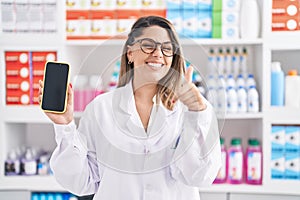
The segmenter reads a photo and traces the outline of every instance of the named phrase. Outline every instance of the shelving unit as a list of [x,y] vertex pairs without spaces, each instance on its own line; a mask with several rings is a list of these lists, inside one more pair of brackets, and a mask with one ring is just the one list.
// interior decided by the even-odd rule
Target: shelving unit
[[[280,180],[271,180],[270,175],[270,161],[271,157],[270,142],[271,124],[293,124],[300,125],[300,109],[295,109],[283,107],[270,107],[270,80],[271,62],[278,59],[284,63],[290,63],[300,71],[299,59],[300,49],[300,32],[270,32],[272,0],[258,1],[261,9],[263,23],[261,38],[255,39],[224,40],[220,39],[181,39],[186,59],[193,63],[201,73],[206,74],[206,70],[203,66],[207,66],[207,55],[205,49],[210,47],[233,46],[241,47],[246,46],[249,50],[249,58],[251,69],[255,75],[260,96],[260,112],[253,114],[249,113],[243,114],[228,114],[220,117],[225,136],[242,136],[244,143],[249,136],[256,136],[262,141],[263,149],[263,185],[251,185],[243,184],[239,185],[221,184],[199,189],[201,193],[221,193],[226,200],[226,194],[242,194],[254,196],[258,194],[279,195],[291,195],[300,196],[300,181]],[[52,176],[8,177],[4,176],[4,163],[8,151],[18,144],[27,144],[32,143],[37,144],[45,138],[50,142],[45,147],[50,150],[55,148],[54,134],[49,120],[38,106],[5,106],[5,73],[4,52],[11,50],[54,50],[58,52],[58,59],[68,61],[72,67],[71,76],[78,74],[101,74],[105,73],[111,62],[118,59],[125,41],[121,39],[102,40],[66,41],[63,28],[59,28],[57,33],[41,34],[0,34],[0,133],[0,190],[58,191],[65,191]],[[63,1],[57,1],[58,13],[58,19],[65,19],[65,7]],[[57,27],[65,27],[65,20],[57,20]],[[74,113],[78,121],[83,113]],[[28,141],[33,133],[36,141]],[[34,132],[42,129],[46,132]],[[229,141],[226,141],[228,147]]]

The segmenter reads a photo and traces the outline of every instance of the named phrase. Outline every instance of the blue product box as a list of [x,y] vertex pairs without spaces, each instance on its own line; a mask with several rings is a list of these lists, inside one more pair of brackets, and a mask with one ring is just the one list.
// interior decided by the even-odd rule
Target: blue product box
[[294,126],[286,126],[285,131],[285,151],[288,152],[299,152],[300,148],[300,127]]
[[271,152],[271,179],[284,179],[285,171],[285,157],[283,152]]
[[272,151],[283,152],[284,152],[285,148],[285,127],[283,126],[272,126],[271,137],[271,147]]
[[183,16],[181,10],[167,10],[166,14],[166,18],[173,24],[175,29],[177,32],[179,36],[183,34]]
[[197,7],[199,10],[210,10],[211,12],[212,8],[212,0],[198,0]]
[[208,10],[198,10],[197,29],[197,37],[202,38],[211,38],[212,36],[212,12]]
[[182,0],[166,0],[166,6],[167,10],[177,10],[181,9],[182,5]]
[[182,0],[182,7],[184,10],[187,9],[196,9],[197,8],[198,0]]
[[191,9],[189,10],[183,10],[183,34],[185,37],[189,37],[193,38],[197,37],[197,14],[196,9]]
[[291,179],[296,180],[300,179],[300,156],[299,152],[287,152],[285,155],[285,179]]

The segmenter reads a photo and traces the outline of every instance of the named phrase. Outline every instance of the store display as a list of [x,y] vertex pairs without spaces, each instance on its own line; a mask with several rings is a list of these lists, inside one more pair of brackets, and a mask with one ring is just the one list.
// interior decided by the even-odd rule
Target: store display
[[248,140],[248,146],[246,151],[245,166],[246,164],[245,169],[246,172],[245,177],[245,182],[249,184],[262,184],[262,179],[263,173],[262,175],[263,169],[262,165],[263,163],[263,157],[261,148],[258,140],[252,138]]

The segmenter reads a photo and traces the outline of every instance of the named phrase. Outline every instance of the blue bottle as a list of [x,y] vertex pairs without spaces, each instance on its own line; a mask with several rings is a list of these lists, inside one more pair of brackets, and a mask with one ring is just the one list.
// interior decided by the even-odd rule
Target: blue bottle
[[271,76],[271,106],[283,106],[284,104],[284,89],[285,85],[284,78],[284,74],[281,68],[280,62],[272,62],[271,71],[272,69]]

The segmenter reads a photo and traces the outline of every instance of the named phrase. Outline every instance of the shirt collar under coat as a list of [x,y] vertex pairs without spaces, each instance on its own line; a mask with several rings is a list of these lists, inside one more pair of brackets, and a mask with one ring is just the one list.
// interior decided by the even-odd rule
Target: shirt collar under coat
[[178,101],[176,104],[173,109],[174,110],[169,110],[163,106],[161,102],[158,104],[154,103],[151,113],[150,119],[150,123],[148,125],[147,134],[144,129],[136,108],[133,89],[132,80],[122,88],[118,88],[120,89],[118,93],[114,98],[118,98],[119,106],[120,111],[122,111],[123,115],[122,119],[124,119],[124,124],[129,130],[130,136],[138,137],[142,139],[144,138],[153,137],[161,133],[163,129],[167,128],[170,122],[169,117],[177,111],[178,107]]

